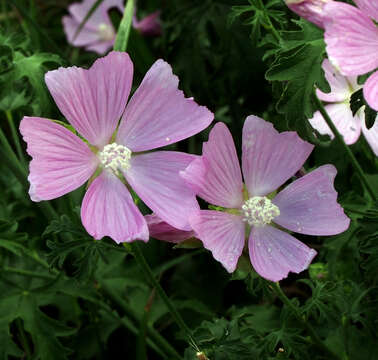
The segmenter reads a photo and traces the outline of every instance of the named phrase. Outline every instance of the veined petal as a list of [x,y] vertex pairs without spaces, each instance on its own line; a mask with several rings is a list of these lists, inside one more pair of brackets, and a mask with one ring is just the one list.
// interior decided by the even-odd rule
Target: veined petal
[[354,0],[354,3],[367,15],[371,18],[378,22],[378,2],[374,0]]
[[342,102],[348,100],[352,92],[352,91],[356,90],[362,86],[357,86],[357,77],[346,77],[340,74],[338,70],[330,63],[328,59],[324,59],[322,66],[325,73],[325,76],[331,88],[331,93],[325,93],[317,89],[316,93],[318,98],[323,101],[330,102]]
[[363,90],[364,97],[371,108],[372,108],[377,111],[378,111],[378,71],[376,71],[368,78],[364,85]]
[[145,217],[149,230],[150,236],[156,239],[173,243],[179,243],[185,240],[195,237],[195,234],[193,230],[187,231],[181,230],[174,227],[170,225],[162,220],[155,214],[147,215]]
[[200,106],[191,98],[185,98],[184,93],[178,89],[178,78],[172,72],[171,66],[162,60],[157,60],[152,66],[146,74],[140,86],[135,92],[127,106],[120,125],[117,136],[117,142],[126,146],[134,152],[138,152],[153,149],[174,143],[187,138],[203,130],[212,122],[214,115],[205,106]]
[[363,117],[361,121],[362,131],[365,137],[371,148],[376,156],[378,156],[378,116],[376,117],[374,125],[369,129],[367,129],[365,124],[364,113],[362,112]]
[[237,208],[241,206],[243,202],[243,185],[240,167],[233,139],[231,134],[225,124],[221,123],[217,123],[211,131],[209,135],[209,141],[203,144],[202,167],[200,167],[200,160],[195,160],[183,174],[186,180],[191,184],[193,188],[197,188],[197,195],[204,199],[211,204],[228,208]]
[[325,5],[324,9],[327,15],[325,23],[325,32],[324,37],[326,44],[326,49],[330,61],[338,67],[343,75],[358,75],[366,73],[378,67],[378,29],[369,16],[357,8],[348,4],[336,1],[331,1]]
[[182,152],[165,151],[156,152],[136,155],[131,158],[130,167],[124,174],[129,184],[149,208],[164,221],[177,228],[183,230],[191,230],[188,220],[188,217],[199,208],[194,192],[186,184],[179,172],[185,169],[196,157]]
[[288,132],[278,133],[273,127],[273,125],[256,116],[248,116],[244,124],[243,131],[242,166],[244,179],[250,196],[264,196],[275,190],[291,177],[301,168],[313,149],[313,145],[301,140],[295,132]]
[[198,237],[203,243],[204,247],[212,252],[213,257],[221,263],[225,267],[228,272],[232,273],[236,268],[238,260],[242,253],[244,247],[245,237],[245,224],[240,216],[218,211],[202,210],[190,217],[190,223]]
[[333,183],[338,170],[332,165],[324,165],[298,179],[289,185],[283,190],[273,199],[273,203],[279,207],[280,211],[280,215],[273,220],[277,224],[292,231],[304,234],[313,235],[333,235],[341,233],[348,229],[351,220],[345,215],[343,209],[337,202],[337,193],[334,188]]
[[27,144],[27,152],[33,158],[30,164],[30,174],[28,178],[30,185],[29,193],[32,200],[37,201],[54,199],[74,190],[86,182],[96,169],[98,161],[95,155],[83,141],[66,128],[48,119],[35,117],[24,117],[20,124],[20,131],[24,140]]
[[127,53],[117,52],[112,52],[106,56],[95,61],[95,62],[89,70],[75,67],[63,68],[56,70],[47,72],[45,76],[46,83],[57,105],[63,114],[79,133],[87,139],[92,145],[96,145],[100,148],[107,144],[116,128],[119,120],[124,110],[131,87],[133,72],[133,65]]
[[108,50],[112,48],[114,44],[114,40],[110,40],[112,41],[105,41],[97,42],[92,44],[88,44],[85,48],[89,51],[93,51],[99,54],[103,54],[107,52]]
[[249,241],[249,253],[252,265],[258,274],[264,278],[276,282],[288,277],[289,272],[299,273],[307,269],[309,265],[317,253],[313,250],[292,236],[287,233],[267,225],[262,227],[253,227],[250,234]]
[[[348,103],[335,103],[326,105],[325,108],[329,116],[340,133],[344,138],[345,143],[349,145],[355,143],[358,139],[360,135],[361,131],[361,119],[360,110],[354,117],[352,112]],[[327,134],[334,138],[334,135],[322,116],[319,111],[314,113],[313,118],[309,119],[310,124],[321,134]],[[364,120],[364,114],[362,111],[362,116]]]
[[147,242],[149,238],[148,226],[143,216],[134,202],[129,192],[126,187],[116,176],[109,172],[103,171],[90,185],[83,199],[81,210],[81,216],[82,222],[88,233],[96,239],[100,239],[106,236],[110,236],[116,243],[126,242],[130,242],[134,240],[142,240]]

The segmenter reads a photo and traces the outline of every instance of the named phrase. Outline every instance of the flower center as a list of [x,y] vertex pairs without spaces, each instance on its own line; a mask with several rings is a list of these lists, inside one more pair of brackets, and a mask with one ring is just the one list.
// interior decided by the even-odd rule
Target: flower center
[[100,40],[105,41],[112,41],[115,35],[113,28],[109,25],[104,23],[102,23],[98,26],[97,30]]
[[116,143],[107,144],[99,154],[99,158],[104,168],[113,171],[116,175],[120,175],[120,171],[124,171],[129,169],[130,167],[131,150],[124,146]]
[[249,225],[258,226],[263,226],[270,223],[274,218],[280,215],[280,210],[276,205],[271,202],[271,200],[264,196],[255,196],[246,200],[242,207],[243,221],[247,221]]

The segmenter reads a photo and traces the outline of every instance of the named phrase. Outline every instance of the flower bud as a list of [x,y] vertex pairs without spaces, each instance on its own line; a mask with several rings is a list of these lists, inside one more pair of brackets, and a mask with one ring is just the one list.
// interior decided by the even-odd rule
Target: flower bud
[[324,28],[323,24],[325,13],[324,15],[323,9],[326,3],[333,1],[331,0],[285,0],[286,5],[293,11],[302,17],[322,28]]

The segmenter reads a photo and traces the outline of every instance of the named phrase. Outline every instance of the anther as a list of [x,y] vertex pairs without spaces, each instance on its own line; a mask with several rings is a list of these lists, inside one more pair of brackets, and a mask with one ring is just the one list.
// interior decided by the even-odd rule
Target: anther
[[249,225],[258,226],[263,226],[270,223],[276,217],[280,215],[280,211],[278,207],[274,204],[266,197],[256,196],[249,199],[243,204],[242,208],[243,221],[247,221]]
[[104,168],[113,171],[116,175],[120,175],[120,171],[127,171],[130,167],[131,150],[124,146],[114,143],[112,143],[105,146],[102,151],[98,155],[102,165]]

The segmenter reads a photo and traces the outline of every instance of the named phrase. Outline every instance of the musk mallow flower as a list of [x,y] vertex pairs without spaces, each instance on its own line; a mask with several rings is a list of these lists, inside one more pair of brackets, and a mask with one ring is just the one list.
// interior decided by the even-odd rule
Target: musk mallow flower
[[[324,22],[325,33],[324,37],[326,44],[326,50],[331,63],[337,67],[342,75],[347,76],[354,76],[364,74],[377,69],[378,65],[378,28],[376,23],[378,22],[378,2],[370,0],[354,0],[357,7],[345,3],[332,1],[324,6],[324,11],[326,15]],[[369,106],[378,111],[378,74],[376,70],[368,79],[365,83],[363,90],[364,96]]]
[[189,220],[194,231],[207,249],[211,251],[215,259],[222,263],[228,272],[233,272],[244,249],[246,236],[248,239],[249,256],[254,269],[263,277],[272,281],[278,281],[286,277],[290,271],[298,273],[306,269],[317,253],[282,229],[302,234],[315,235],[331,235],[340,233],[346,230],[350,222],[337,202],[337,193],[332,185],[337,171],[333,165],[325,165],[297,179],[277,194],[274,193],[300,169],[313,149],[313,145],[301,140],[295,132],[278,133],[271,124],[255,116],[249,116],[244,123],[242,138],[242,172],[240,168],[237,155],[231,134],[223,123],[217,123],[211,131],[208,142],[204,143],[202,157],[195,159],[181,175],[199,196],[211,204],[216,205],[216,210],[201,210],[191,216]]
[[19,127],[27,146],[27,151],[31,156],[29,181],[30,185],[29,195],[33,201],[50,200],[72,191],[91,179],[81,206],[81,220],[88,233],[96,239],[109,236],[118,243],[138,239],[147,241],[149,237],[148,227],[145,219],[135,204],[128,188],[132,188],[145,203],[164,221],[179,229],[192,230],[187,219],[190,213],[198,209],[196,198],[179,175],[196,156],[174,151],[145,152],[150,150],[174,143],[198,133],[209,125],[213,119],[213,114],[205,107],[197,105],[192,98],[186,98],[178,88],[178,79],[172,72],[170,65],[158,59],[146,74],[142,82],[128,102],[133,76],[133,65],[127,53],[112,52],[105,57],[98,59],[89,70],[76,67],[62,68],[46,73],[45,78],[47,86],[59,109],[80,136],[52,120],[36,117],[24,117]]
[[286,5],[294,12],[300,16],[322,28],[323,28],[323,23],[325,14],[323,9],[326,3],[333,1],[331,0],[285,0]]
[[81,23],[97,0],[83,0],[82,2],[71,4],[68,8],[69,15],[63,17],[62,20],[65,33],[69,43],[78,47],[84,47],[88,50],[97,52],[99,54],[103,54],[113,47],[116,34],[115,30],[108,13],[111,8],[115,8],[123,13],[124,9],[124,0],[104,0],[97,8],[89,18],[81,30],[75,38],[75,36]]
[[[372,128],[367,129],[365,123],[365,115],[364,108],[360,108],[354,117],[350,107],[350,98],[353,93],[363,87],[357,83],[357,76],[351,76],[347,77],[340,74],[338,70],[330,63],[328,59],[325,59],[322,64],[325,76],[331,88],[331,93],[325,93],[317,89],[316,92],[318,98],[323,101],[329,103],[324,107],[338,130],[342,135],[346,144],[352,144],[356,142],[361,134],[361,130],[374,153],[378,156],[378,121],[376,120]],[[314,128],[322,134],[329,134],[333,139],[334,135],[318,110],[309,121]]]

